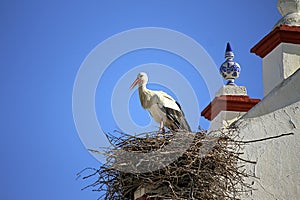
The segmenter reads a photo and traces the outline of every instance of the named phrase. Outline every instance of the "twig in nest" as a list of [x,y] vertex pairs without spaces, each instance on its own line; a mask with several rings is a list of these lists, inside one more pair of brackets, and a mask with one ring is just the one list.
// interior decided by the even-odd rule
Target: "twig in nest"
[[254,140],[244,141],[236,141],[244,144],[251,143],[252,143],[264,141],[278,138],[291,135],[293,135],[295,134],[291,132],[289,133],[285,133],[280,135],[268,137]]

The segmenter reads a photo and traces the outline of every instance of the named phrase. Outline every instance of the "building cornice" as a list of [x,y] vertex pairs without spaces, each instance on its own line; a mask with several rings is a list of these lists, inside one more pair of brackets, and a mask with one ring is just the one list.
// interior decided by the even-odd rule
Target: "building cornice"
[[262,58],[263,58],[268,54],[281,43],[285,43],[300,44],[300,26],[295,26],[281,25],[277,27],[276,27],[250,50],[251,53],[254,53]]
[[260,99],[254,99],[244,95],[224,95],[216,97],[215,98],[201,113],[201,116],[203,116],[207,119],[211,121],[212,120],[222,111],[229,111],[246,112],[248,111],[259,102],[260,102]]

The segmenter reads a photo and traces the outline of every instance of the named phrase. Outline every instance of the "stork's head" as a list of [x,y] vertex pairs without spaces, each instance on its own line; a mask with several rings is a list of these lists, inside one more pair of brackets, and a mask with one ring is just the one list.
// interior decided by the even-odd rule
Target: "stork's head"
[[144,72],[140,72],[137,76],[136,80],[134,81],[130,87],[130,89],[132,89],[137,85],[141,86],[146,84],[148,81],[148,77],[146,73]]

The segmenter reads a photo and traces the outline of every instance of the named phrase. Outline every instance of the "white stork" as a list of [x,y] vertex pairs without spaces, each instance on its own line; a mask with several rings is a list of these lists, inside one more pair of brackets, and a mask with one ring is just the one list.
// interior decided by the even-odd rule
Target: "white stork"
[[160,123],[160,130],[164,132],[164,126],[173,131],[182,130],[191,131],[189,126],[184,116],[184,114],[179,103],[174,100],[171,96],[166,93],[162,91],[154,91],[147,89],[146,85],[148,81],[148,75],[144,72],[140,72],[137,76],[136,80],[132,84],[129,89],[133,89],[137,85],[139,86],[138,90],[141,104],[144,109],[147,109],[156,122]]

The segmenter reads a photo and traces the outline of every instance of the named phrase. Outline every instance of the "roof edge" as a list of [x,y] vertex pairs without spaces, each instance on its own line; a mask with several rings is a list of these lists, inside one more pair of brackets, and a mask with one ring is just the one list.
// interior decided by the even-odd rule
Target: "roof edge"
[[276,47],[281,43],[285,43],[300,44],[300,26],[295,26],[281,25],[275,28],[260,41],[253,47],[251,48],[250,53],[254,53],[262,58],[263,58],[267,55]]

